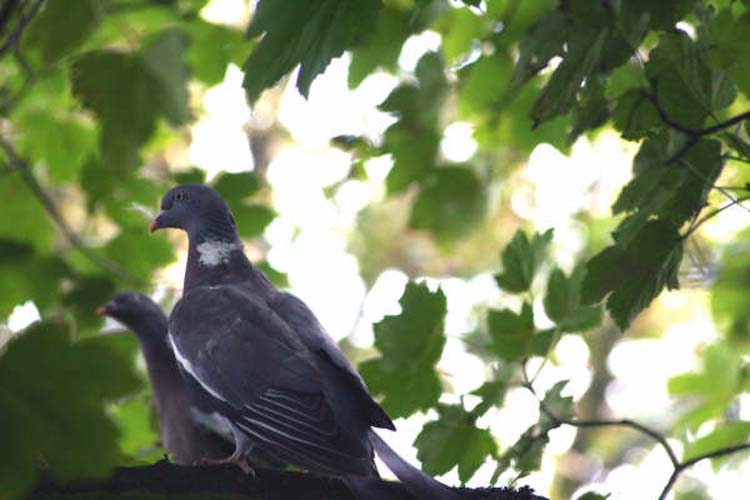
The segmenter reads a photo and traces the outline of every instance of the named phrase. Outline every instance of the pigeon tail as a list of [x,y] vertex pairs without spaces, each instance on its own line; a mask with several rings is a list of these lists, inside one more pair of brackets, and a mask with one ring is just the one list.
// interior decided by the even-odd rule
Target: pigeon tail
[[409,463],[399,455],[374,431],[370,430],[369,435],[371,443],[376,453],[385,464],[397,477],[408,491],[417,498],[421,500],[459,500],[459,496],[448,487]]

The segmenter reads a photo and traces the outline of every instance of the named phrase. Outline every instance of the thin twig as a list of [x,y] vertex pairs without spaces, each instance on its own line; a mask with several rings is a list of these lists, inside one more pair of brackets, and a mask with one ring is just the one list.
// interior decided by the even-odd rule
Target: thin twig
[[614,427],[619,426],[632,428],[650,437],[659,443],[663,448],[668,456],[670,461],[675,468],[679,465],[679,460],[671,446],[668,443],[665,437],[658,432],[644,425],[630,419],[608,420],[583,420],[565,419],[557,417],[542,401],[539,401],[539,405],[542,412],[555,423],[569,425],[575,427],[585,428],[598,427]]
[[749,209],[740,203],[750,200],[750,194],[749,196],[741,197],[734,200],[718,208],[713,210],[696,221],[686,232],[682,237],[683,240],[687,238],[691,234],[701,225],[708,220],[716,216],[720,213],[729,208],[736,205],[744,208],[747,210]]
[[681,124],[675,121],[669,117],[666,111],[661,104],[656,93],[644,93],[655,107],[663,122],[678,131],[690,136],[706,136],[732,126],[746,120],[750,119],[750,112],[744,112],[725,121],[716,124],[712,126],[700,129],[694,129]]
[[0,146],[5,151],[9,168],[19,173],[24,182],[42,205],[45,210],[61,231],[70,244],[93,263],[117,277],[133,285],[140,286],[144,284],[141,280],[133,276],[120,266],[87,247],[83,241],[66,222],[52,200],[41,185],[30,168],[26,160],[19,156],[11,144],[0,136]]
[[698,462],[707,459],[720,457],[735,453],[739,451],[750,449],[750,443],[743,443],[743,444],[722,448],[706,454],[684,461],[676,466],[667,483],[659,496],[659,500],[664,500],[675,483],[680,474],[686,469]]
[[27,13],[21,15],[15,30],[9,34],[3,43],[0,47],[0,58],[2,58],[4,53],[9,49],[15,46],[21,34],[33,17],[34,17],[45,0],[37,0],[31,7]]
[[[732,454],[743,450],[750,449],[750,442],[726,447],[680,462],[674,450],[669,444],[666,437],[660,433],[644,425],[630,419],[608,420],[580,420],[560,418],[551,411],[538,396],[533,386],[529,384],[525,364],[522,364],[522,373],[525,382],[523,386],[537,397],[540,411],[552,421],[554,428],[563,425],[568,425],[581,428],[602,427],[610,427],[619,426],[632,428],[650,437],[659,443],[667,454],[674,469],[660,495],[658,500],[664,500],[679,476],[683,471],[698,462],[707,459],[720,457]],[[546,432],[552,429],[547,429]]]

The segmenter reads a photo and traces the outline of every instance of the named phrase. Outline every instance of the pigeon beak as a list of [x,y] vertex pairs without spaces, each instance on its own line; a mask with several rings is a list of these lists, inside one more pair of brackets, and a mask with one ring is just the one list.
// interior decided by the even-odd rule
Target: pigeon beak
[[151,223],[149,227],[149,232],[152,233],[161,228],[162,228],[160,219],[162,216],[164,212],[162,210],[154,219]]
[[96,310],[97,315],[102,316],[106,316],[110,311],[108,304],[105,304],[105,305],[98,307]]

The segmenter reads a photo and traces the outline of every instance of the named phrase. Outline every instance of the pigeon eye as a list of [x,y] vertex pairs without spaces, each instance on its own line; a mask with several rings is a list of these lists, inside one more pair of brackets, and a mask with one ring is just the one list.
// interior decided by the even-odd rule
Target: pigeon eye
[[185,192],[181,191],[180,191],[176,193],[175,197],[176,201],[183,201],[187,199],[187,196]]

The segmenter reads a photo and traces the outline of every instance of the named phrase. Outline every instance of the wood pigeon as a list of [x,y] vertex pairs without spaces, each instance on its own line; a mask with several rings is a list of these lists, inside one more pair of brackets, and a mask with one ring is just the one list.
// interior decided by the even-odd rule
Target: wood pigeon
[[163,228],[183,229],[187,234],[189,242],[183,297],[174,308],[169,319],[169,338],[184,375],[198,384],[210,395],[215,409],[230,422],[237,450],[227,460],[241,465],[251,449],[260,448],[282,461],[315,472],[366,479],[379,477],[373,460],[375,452],[414,495],[420,498],[443,499],[456,498],[452,490],[401,459],[371,428],[376,427],[395,430],[393,422],[368,393],[365,383],[307,306],[295,296],[276,289],[260,270],[253,267],[245,255],[231,211],[219,194],[207,186],[190,184],[175,187],[163,197],[160,212],[150,225],[150,232]]
[[96,311],[101,315],[108,316],[123,324],[136,335],[140,343],[150,380],[160,427],[161,437],[165,451],[173,456],[175,463],[186,465],[196,464],[205,458],[219,458],[231,451],[231,442],[198,422],[207,420],[212,408],[205,403],[196,406],[195,401],[202,401],[191,396],[179,371],[177,363],[167,337],[167,318],[159,306],[146,296],[135,292],[125,291],[117,294],[108,302]]

